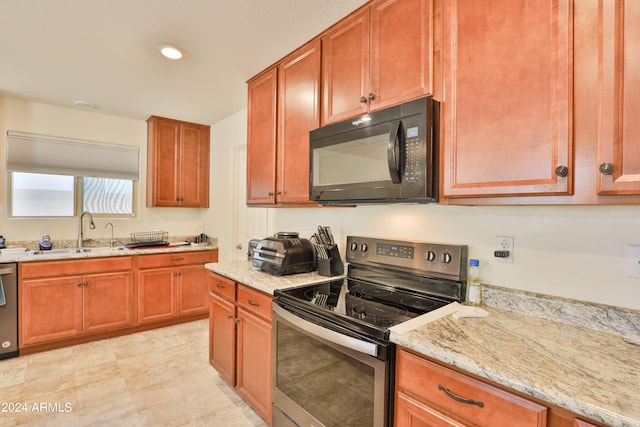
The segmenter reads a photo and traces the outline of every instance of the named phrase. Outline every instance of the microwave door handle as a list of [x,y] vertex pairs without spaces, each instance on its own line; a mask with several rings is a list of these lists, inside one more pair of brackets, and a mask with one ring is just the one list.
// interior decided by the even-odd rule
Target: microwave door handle
[[[387,147],[388,165],[389,171],[393,184],[401,184],[401,164],[399,161],[398,156],[402,151],[402,121],[399,120],[392,123],[389,136]],[[400,145],[400,150],[396,150],[397,145]]]

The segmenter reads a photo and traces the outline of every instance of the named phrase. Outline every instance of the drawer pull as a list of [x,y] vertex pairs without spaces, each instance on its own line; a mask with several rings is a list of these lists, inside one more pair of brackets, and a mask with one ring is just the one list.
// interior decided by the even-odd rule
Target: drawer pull
[[226,288],[226,286],[220,283],[217,283],[216,286],[217,288],[224,289]]
[[483,408],[484,407],[484,403],[480,401],[476,401],[471,399],[461,398],[463,397],[458,396],[445,387],[439,384],[438,389],[442,391],[449,397],[461,403],[473,405],[477,405],[478,407]]
[[260,307],[260,304],[251,300],[250,298],[248,301],[248,303],[249,305],[257,307]]
[[175,257],[170,259],[172,260],[170,261],[180,261],[184,260],[184,257]]

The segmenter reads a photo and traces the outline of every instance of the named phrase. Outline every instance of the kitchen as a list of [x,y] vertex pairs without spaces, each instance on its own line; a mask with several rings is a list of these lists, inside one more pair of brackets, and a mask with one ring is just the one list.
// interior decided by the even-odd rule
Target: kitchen
[[[296,208],[257,208],[248,214],[261,218],[252,236],[259,237],[284,230],[295,230],[308,237],[319,224],[332,226],[337,241],[344,245],[348,235],[373,235],[377,237],[462,244],[469,245],[469,256],[481,259],[483,279],[486,283],[508,288],[636,310],[640,309],[640,288],[638,279],[628,277],[628,244],[640,244],[639,211],[636,203],[627,205],[569,206],[453,206],[441,204],[417,205],[361,206],[355,208],[300,209]],[[246,108],[239,107],[235,112],[211,126],[211,207],[206,210],[141,209],[140,216],[130,221],[116,221],[115,227],[119,237],[142,229],[161,228],[173,235],[198,234],[205,224],[205,233],[218,239],[220,262],[229,261],[239,256],[234,248],[238,242],[230,225],[236,217],[234,205],[234,187],[226,184],[237,173],[233,165],[246,140]],[[8,129],[100,141],[138,141],[143,154],[146,138],[146,118],[134,119],[49,105],[3,95],[0,99],[0,128],[4,134]],[[38,240],[45,222],[38,220],[21,221],[7,218],[5,213],[0,228],[9,240]],[[512,264],[501,263],[493,259],[497,236],[514,236],[514,259]],[[76,235],[76,221],[60,221],[48,226],[52,234],[72,238]],[[315,32],[259,66],[254,73],[267,66],[315,34]],[[595,2],[576,2],[575,13],[579,17]],[[576,90],[576,106],[585,105],[586,94]],[[105,233],[100,225],[95,233]],[[140,186],[144,189],[145,181],[141,177]],[[583,75],[577,74],[576,85]]]

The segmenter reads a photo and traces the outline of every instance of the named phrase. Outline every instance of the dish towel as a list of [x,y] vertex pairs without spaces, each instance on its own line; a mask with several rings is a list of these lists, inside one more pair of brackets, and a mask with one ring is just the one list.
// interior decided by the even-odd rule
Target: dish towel
[[2,277],[0,274],[0,306],[2,306],[6,305],[6,301],[4,289],[2,281]]

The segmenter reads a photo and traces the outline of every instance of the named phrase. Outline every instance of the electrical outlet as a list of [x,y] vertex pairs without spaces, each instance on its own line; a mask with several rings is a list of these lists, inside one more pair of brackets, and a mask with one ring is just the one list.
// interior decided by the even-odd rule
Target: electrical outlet
[[628,277],[635,278],[640,278],[640,245],[634,244],[629,244],[627,254],[628,252]]
[[513,263],[514,251],[514,238],[510,236],[497,236],[496,250],[494,254],[495,259],[499,262],[506,263]]

